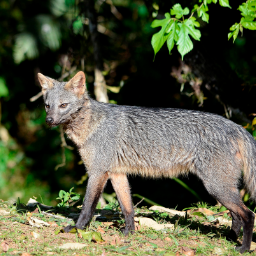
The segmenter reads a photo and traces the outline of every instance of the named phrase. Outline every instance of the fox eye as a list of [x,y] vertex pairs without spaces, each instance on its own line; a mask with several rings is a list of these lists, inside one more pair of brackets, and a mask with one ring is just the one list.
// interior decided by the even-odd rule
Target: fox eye
[[62,108],[66,108],[68,104],[66,103],[64,103],[59,106]]
[[45,104],[46,109],[47,108],[49,108],[51,107],[47,104]]

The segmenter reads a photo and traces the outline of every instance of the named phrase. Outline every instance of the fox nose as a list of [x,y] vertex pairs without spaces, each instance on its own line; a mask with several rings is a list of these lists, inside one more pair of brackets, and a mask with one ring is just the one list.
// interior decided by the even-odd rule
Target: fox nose
[[51,117],[47,117],[46,120],[47,125],[48,124],[52,124],[54,121],[55,120]]

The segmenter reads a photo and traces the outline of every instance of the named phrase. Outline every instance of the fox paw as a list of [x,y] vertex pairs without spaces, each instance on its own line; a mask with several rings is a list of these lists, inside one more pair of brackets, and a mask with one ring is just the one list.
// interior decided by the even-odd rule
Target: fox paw
[[130,230],[125,227],[120,229],[120,231],[124,234],[122,235],[127,236],[130,232],[130,234],[134,234],[134,230]]
[[243,246],[238,246],[234,248],[239,252],[242,253],[249,251],[249,249],[247,249]]
[[65,227],[64,230],[65,233],[69,233],[73,228],[76,228],[76,226],[73,226],[69,225]]

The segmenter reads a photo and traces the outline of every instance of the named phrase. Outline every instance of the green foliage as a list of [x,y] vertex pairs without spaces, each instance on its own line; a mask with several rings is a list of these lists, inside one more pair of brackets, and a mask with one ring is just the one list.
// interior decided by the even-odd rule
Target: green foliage
[[256,30],[256,20],[255,22],[256,14],[256,1],[254,0],[249,0],[244,3],[241,4],[238,9],[241,13],[242,17],[239,23],[236,23],[230,27],[230,31],[233,31],[228,34],[228,38],[229,40],[232,36],[233,38],[233,42],[235,41],[238,35],[239,31],[239,29],[242,34],[243,32],[243,28],[251,30]]
[[26,32],[19,34],[16,37],[14,47],[14,61],[18,64],[26,59],[32,59],[37,57],[38,55],[38,50],[36,41],[35,37],[31,34]]
[[[183,9],[180,4],[175,4],[170,11],[170,13],[165,13],[165,19],[161,20],[154,20],[151,25],[153,28],[158,27],[162,27],[160,31],[153,35],[151,42],[155,56],[167,40],[167,46],[170,54],[175,44],[183,59],[184,55],[193,49],[193,43],[190,37],[196,40],[200,40],[201,34],[199,30],[194,27],[200,27],[200,25],[193,16],[194,12],[197,11],[199,17],[208,22],[209,16],[206,12],[208,9],[207,5],[200,5],[202,6],[195,5],[192,15],[187,19],[184,18],[184,16],[189,14],[190,12],[187,7]],[[171,18],[171,15],[176,16]]]
[[74,187],[73,187],[68,191],[70,192],[65,192],[64,190],[60,190],[59,193],[59,197],[55,198],[58,200],[61,200],[61,202],[56,206],[61,207],[69,207],[70,203],[74,201],[78,201],[80,199],[80,195],[78,193],[72,192],[72,191]]
[[104,208],[104,210],[117,211],[118,211],[119,205],[118,201],[112,201],[114,202],[109,202]]
[[4,78],[2,77],[0,77],[0,97],[5,97],[9,95],[9,91],[7,85],[6,87],[6,82]]
[[[217,3],[217,0],[201,0],[198,2],[203,2],[200,6],[195,3],[191,16],[186,20],[184,16],[189,14],[190,12],[189,8],[182,9],[181,5],[178,3],[173,6],[169,13],[165,13],[165,19],[161,20],[154,20],[151,25],[153,28],[161,26],[161,30],[157,33],[153,35],[151,42],[155,55],[162,47],[166,41],[170,53],[176,43],[177,48],[183,59],[184,55],[185,55],[193,49],[193,43],[191,37],[196,40],[200,41],[201,34],[199,30],[194,27],[200,27],[200,25],[193,16],[196,11],[197,16],[207,23],[209,23],[208,4],[212,3]],[[256,15],[256,0],[250,0],[242,4],[238,8],[241,12],[242,17],[240,23],[235,23],[230,29],[231,33],[228,33],[228,40],[233,36],[233,43],[238,36],[239,30],[242,32],[244,28],[252,30],[256,30],[256,23],[255,19]],[[220,6],[227,7],[231,8],[229,4],[229,0],[219,0]],[[176,16],[171,18],[171,15]]]

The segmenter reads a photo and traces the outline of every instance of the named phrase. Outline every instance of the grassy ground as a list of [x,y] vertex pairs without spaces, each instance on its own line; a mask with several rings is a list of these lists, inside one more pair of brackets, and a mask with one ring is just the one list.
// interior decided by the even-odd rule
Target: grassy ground
[[[60,233],[61,228],[74,223],[72,219],[65,217],[70,216],[77,218],[79,211],[76,207],[64,208],[54,208],[50,210],[52,215],[45,214],[41,208],[36,205],[33,209],[21,204],[14,206],[3,201],[0,205],[0,237],[1,241],[0,250],[1,255],[21,255],[25,256],[32,255],[123,255],[163,255],[167,256],[176,255],[240,255],[233,249],[241,242],[242,236],[237,243],[227,241],[225,236],[228,234],[230,228],[220,223],[212,222],[213,217],[213,213],[230,220],[227,211],[220,213],[220,207],[208,207],[200,205],[189,211],[185,217],[174,216],[170,216],[166,213],[136,208],[135,212],[138,217],[143,216],[154,220],[160,224],[174,224],[174,229],[166,228],[158,231],[141,225],[137,221],[135,234],[124,237],[119,230],[124,226],[124,221],[121,215],[114,211],[106,210],[98,210],[98,213],[94,217],[87,231],[90,232],[97,232],[95,237],[86,238],[79,233]],[[59,247],[68,243],[78,243],[85,246],[81,249],[60,249]],[[35,227],[31,221],[35,219],[47,222],[49,226]],[[253,251],[244,255],[256,255]],[[104,241],[97,238],[100,233]],[[209,212],[201,209],[208,208]]]

